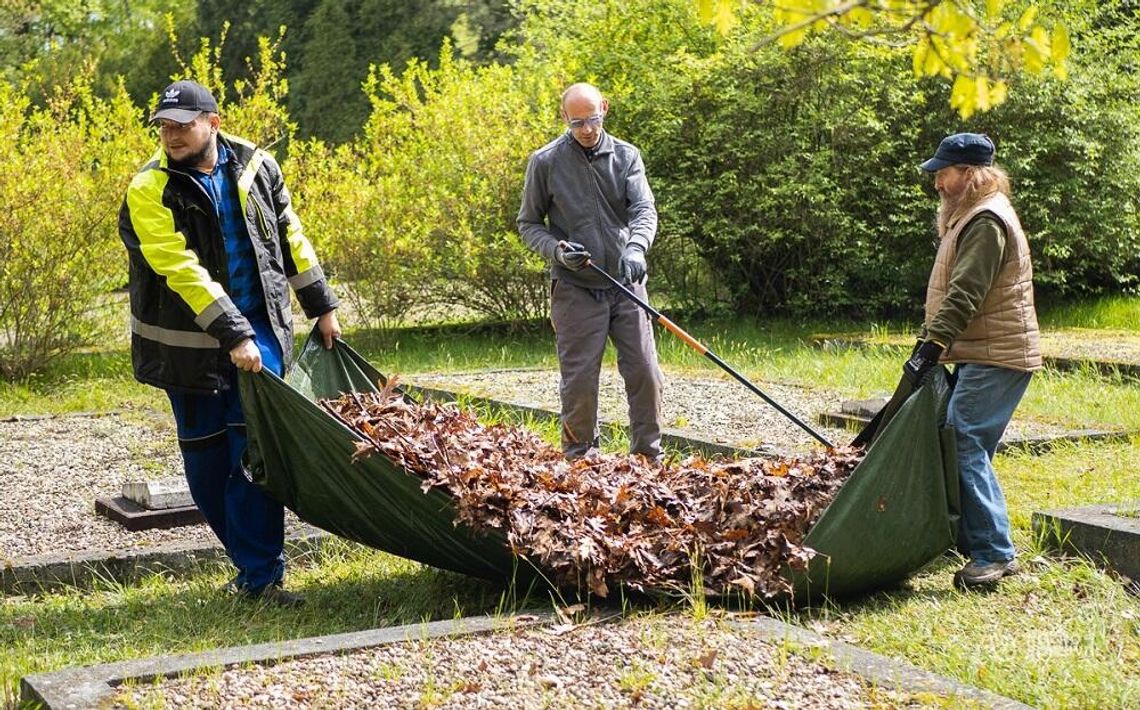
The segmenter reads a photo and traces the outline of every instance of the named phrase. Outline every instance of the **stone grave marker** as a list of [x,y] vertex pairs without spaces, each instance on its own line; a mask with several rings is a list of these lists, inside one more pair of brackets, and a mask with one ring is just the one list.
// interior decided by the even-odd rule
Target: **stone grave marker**
[[1140,500],[1129,504],[1097,505],[1032,513],[1032,526],[1035,533],[1055,548],[1079,553],[1099,565],[1109,567],[1119,574],[1130,591],[1140,594]]
[[132,481],[124,482],[121,496],[97,498],[95,502],[96,512],[121,524],[131,531],[159,528],[165,529],[204,522],[204,518],[192,500],[186,481],[182,476],[168,479]]

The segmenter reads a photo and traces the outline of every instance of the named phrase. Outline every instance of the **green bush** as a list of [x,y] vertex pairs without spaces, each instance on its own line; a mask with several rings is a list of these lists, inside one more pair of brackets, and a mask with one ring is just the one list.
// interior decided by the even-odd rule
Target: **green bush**
[[[597,2],[569,23],[560,2],[535,11],[520,28],[535,46],[522,58],[575,70],[575,78],[596,78],[603,89],[622,98],[607,128],[642,147],[662,219],[654,263],[673,302],[697,303],[701,295],[726,294],[734,311],[861,316],[903,313],[917,317],[934,252],[936,198],[930,178],[916,168],[946,134],[964,130],[989,132],[999,144],[999,158],[1014,179],[1014,197],[1033,245],[1039,289],[1067,294],[1098,293],[1133,287],[1140,272],[1136,204],[1138,135],[1135,13],[1117,13],[1108,24],[1086,17],[1087,4],[1073,3],[1058,10],[1079,39],[1070,79],[1028,78],[1013,87],[1008,104],[964,122],[948,108],[948,88],[939,81],[914,79],[909,54],[823,35],[790,52],[757,42],[773,30],[766,7],[745,14],[740,29],[713,47],[676,0],[641,0],[631,3]],[[631,11],[652,19],[636,25],[628,16]]]
[[789,53],[770,46],[754,50],[744,41],[693,69],[687,90],[675,97],[681,119],[666,142],[673,146],[668,162],[658,163],[659,198],[671,231],[695,243],[729,290],[735,309],[742,312],[853,313],[875,312],[910,300],[912,286],[924,277],[931,258],[931,200],[915,170],[916,158],[929,142],[921,139],[924,105],[918,85],[897,79],[903,57],[855,45],[814,40]]
[[365,85],[373,110],[360,137],[334,150],[316,142],[297,147],[288,170],[301,177],[298,192],[310,230],[329,236],[321,251],[365,322],[379,327],[399,322],[415,307],[455,315],[464,312],[498,320],[525,320],[545,313],[546,301],[541,261],[523,246],[515,225],[527,155],[557,133],[551,114],[557,98],[538,82],[502,65],[479,67],[454,57],[445,43],[437,70],[414,61],[398,76],[387,65],[375,68]]
[[125,283],[125,257],[117,235],[117,213],[124,190],[134,172],[154,147],[124,89],[108,101],[94,98],[87,75],[56,91],[45,106],[33,108],[20,88],[0,83],[0,139],[8,149],[0,165],[0,283],[0,376],[14,379],[42,369],[52,358],[101,341],[113,323],[126,328],[126,314],[116,317],[106,311],[107,294]]
[[1017,87],[1006,104],[978,119],[978,127],[996,138],[999,159],[1011,172],[1015,202],[1033,244],[1036,284],[1045,296],[1076,297],[1134,291],[1140,284],[1140,173],[1135,167],[1140,164],[1140,66],[1140,21],[1135,10],[1106,27],[1082,28],[1070,78],[1064,82],[1050,77],[1034,78]]

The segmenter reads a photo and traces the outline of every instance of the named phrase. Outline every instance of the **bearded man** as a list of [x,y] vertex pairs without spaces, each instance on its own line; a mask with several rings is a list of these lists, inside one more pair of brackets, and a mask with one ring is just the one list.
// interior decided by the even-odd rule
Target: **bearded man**
[[938,217],[939,246],[926,293],[924,326],[918,344],[902,369],[914,386],[920,386],[938,362],[955,364],[956,383],[948,405],[947,423],[955,429],[962,507],[957,548],[970,559],[954,576],[954,585],[963,588],[993,585],[1017,571],[1006,503],[992,463],[997,446],[1035,371],[1042,367],[1032,281],[1032,267],[1028,242],[1011,202],[1008,175],[994,163],[995,145],[985,134],[961,133],[943,138],[934,156],[920,165],[923,170],[932,173],[941,201]]
[[290,361],[293,343],[292,290],[307,316],[314,319],[327,349],[342,332],[335,312],[339,304],[293,209],[279,164],[268,153],[245,140],[220,131],[221,119],[215,97],[201,84],[186,80],[170,84],[160,95],[150,121],[158,126],[159,148],[130,181],[120,213],[118,230],[129,255],[132,357],[135,379],[166,391],[172,407],[191,496],[238,570],[224,592],[281,606],[298,606],[304,597],[284,589],[284,508],[248,478],[241,461],[247,445],[244,414],[237,386],[237,370],[258,372],[265,368],[282,377]]

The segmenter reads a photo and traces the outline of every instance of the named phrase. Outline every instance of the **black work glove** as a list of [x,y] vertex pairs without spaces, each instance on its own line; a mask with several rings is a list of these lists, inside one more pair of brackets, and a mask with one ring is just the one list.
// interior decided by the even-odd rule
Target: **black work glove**
[[918,344],[910,357],[903,365],[903,373],[905,378],[917,389],[924,383],[930,372],[937,365],[944,350],[943,346],[932,340],[927,340]]
[[564,241],[560,241],[556,249],[555,257],[559,264],[573,271],[584,269],[591,256],[584,246],[576,242]]
[[632,284],[641,282],[646,276],[647,268],[644,249],[638,244],[630,243],[625,248],[619,262],[620,274],[623,282]]

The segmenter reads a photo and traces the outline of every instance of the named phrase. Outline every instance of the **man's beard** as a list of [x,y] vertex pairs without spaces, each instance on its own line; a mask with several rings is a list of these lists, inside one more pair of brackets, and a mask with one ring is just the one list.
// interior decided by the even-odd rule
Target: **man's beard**
[[171,159],[172,163],[177,166],[188,167],[195,167],[205,161],[211,151],[212,145],[212,141],[206,141],[201,149],[190,154],[181,160],[175,161]]
[[938,230],[940,237],[945,235],[953,225],[960,213],[964,203],[965,194],[960,194],[952,198],[940,194],[941,200],[937,218]]

